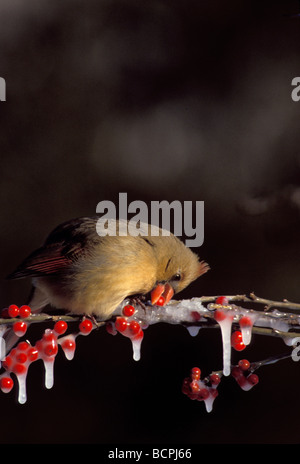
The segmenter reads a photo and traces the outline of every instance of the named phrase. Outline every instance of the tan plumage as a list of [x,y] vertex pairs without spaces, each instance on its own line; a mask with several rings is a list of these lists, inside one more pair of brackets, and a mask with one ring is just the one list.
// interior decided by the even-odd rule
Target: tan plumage
[[[8,278],[16,278],[29,277],[33,279],[34,292],[29,304],[34,312],[40,311],[45,305],[49,304],[56,308],[63,309],[76,314],[91,315],[105,319],[109,318],[116,308],[126,297],[146,294],[152,291],[152,301],[156,301],[161,294],[168,300],[209,269],[208,265],[202,261],[174,235],[162,236],[162,230],[159,228],[159,236],[108,236],[100,237],[95,230],[99,217],[83,217],[66,222],[57,227],[48,237],[42,247],[32,253]],[[149,225],[144,225],[149,233]]]

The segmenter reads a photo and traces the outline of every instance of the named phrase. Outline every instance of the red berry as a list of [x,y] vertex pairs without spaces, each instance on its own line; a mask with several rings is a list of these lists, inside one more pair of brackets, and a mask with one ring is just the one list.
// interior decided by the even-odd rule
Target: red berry
[[16,357],[16,360],[17,362],[22,364],[26,362],[27,360],[27,355],[24,353],[23,352],[19,353]]
[[240,331],[236,331],[232,333],[231,340],[231,345],[235,350],[240,351],[244,350],[246,347],[246,346],[243,342],[242,334]]
[[243,376],[245,375],[241,375],[240,377],[236,378],[236,380],[239,386],[242,387],[247,383],[247,379]]
[[196,380],[200,380],[201,372],[200,368],[196,367],[195,367],[191,369],[191,375],[192,379]]
[[18,349],[14,348],[10,351],[10,356],[13,358],[16,356],[17,350]]
[[212,385],[218,385],[220,383],[221,379],[219,375],[217,374],[211,374],[209,378]]
[[27,351],[29,347],[30,346],[28,342],[24,341],[20,342],[19,342],[17,346],[18,351]]
[[13,330],[16,335],[20,337],[21,336],[25,334],[27,330],[27,326],[26,322],[20,321],[13,323]]
[[37,349],[35,347],[31,347],[28,351],[28,353],[27,353],[29,361],[33,362],[37,360],[38,358],[39,353]]
[[198,398],[196,399],[200,400],[204,400],[208,398],[209,394],[209,393],[208,389],[204,388],[202,388],[198,393]]
[[182,388],[182,392],[185,394],[188,394],[189,392],[190,379],[188,377],[183,380]]
[[226,318],[226,313],[222,310],[218,310],[217,308],[214,313],[214,317],[217,322],[221,322],[222,321]]
[[215,387],[215,389],[211,388],[213,389],[210,389],[210,395],[214,398],[216,398],[218,395],[218,391]]
[[238,362],[238,366],[244,371],[247,371],[250,367],[250,363],[247,359],[243,359]]
[[132,340],[136,340],[143,339],[144,335],[144,333],[142,329],[141,328],[137,334],[133,336]]
[[51,329],[46,329],[43,335],[42,340],[45,341],[51,342],[56,341],[56,337],[54,333]]
[[26,365],[25,367],[24,364],[18,363],[16,363],[13,367],[13,372],[17,375],[24,375],[27,371]]
[[9,354],[8,356],[6,356],[2,363],[3,367],[7,370],[10,370],[11,367],[13,362],[12,358]]
[[30,316],[31,314],[31,308],[29,306],[25,305],[24,305],[20,307],[19,313],[20,317],[25,318]]
[[165,298],[162,296],[160,296],[160,297],[155,304],[159,306],[164,306],[165,302]]
[[19,314],[20,309],[18,309],[20,308],[16,305],[13,304],[9,306],[8,311],[8,315],[12,318],[14,318],[18,316]]
[[68,338],[62,343],[62,347],[65,351],[66,350],[74,351],[76,346],[75,340],[69,339]]
[[135,308],[131,305],[126,305],[125,307],[124,305],[123,312],[124,316],[129,317],[133,315],[135,311]]
[[231,375],[237,380],[239,377],[243,377],[244,376],[242,371],[239,367],[235,366],[236,367],[233,367],[231,371]]
[[259,381],[259,379],[257,375],[255,374],[250,374],[247,378],[248,382],[252,384],[252,385],[256,385]]
[[55,323],[54,328],[53,330],[59,335],[61,335],[65,333],[68,327],[67,322],[63,321],[64,320],[60,320]]
[[190,315],[191,315],[194,320],[196,321],[200,320],[201,316],[199,312],[196,311],[192,311]]
[[46,356],[51,357],[56,355],[58,351],[58,347],[56,343],[54,342],[50,343],[48,343],[43,347],[43,351]]
[[227,297],[223,296],[219,296],[216,300],[216,304],[224,305],[228,305],[229,301]]
[[43,348],[43,343],[42,339],[41,339],[37,341],[35,347],[33,348],[35,348],[37,352],[42,352]]
[[91,321],[89,319],[85,319],[80,322],[79,327],[80,332],[85,335],[89,334],[92,330],[93,329],[93,325]]
[[141,329],[140,324],[136,321],[131,321],[129,325],[129,329],[131,334],[133,335],[137,335]]
[[13,387],[14,384],[13,380],[9,377],[2,377],[0,380],[0,387],[2,391],[2,392],[6,393],[10,392]]
[[248,327],[253,325],[251,318],[247,316],[242,316],[240,320],[239,321],[240,327]]
[[194,393],[198,392],[200,391],[200,387],[197,381],[195,380],[193,380],[190,384],[190,388],[193,394]]
[[116,330],[120,332],[124,332],[127,328],[128,324],[126,319],[121,317],[117,317],[117,318],[115,322],[115,326]]

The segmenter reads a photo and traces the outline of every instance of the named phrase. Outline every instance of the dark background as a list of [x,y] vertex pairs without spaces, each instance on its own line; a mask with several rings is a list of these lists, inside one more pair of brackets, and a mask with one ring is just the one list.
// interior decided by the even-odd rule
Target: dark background
[[[287,16],[300,12],[298,1],[265,1],[97,0],[5,1],[0,2],[0,74],[7,83],[7,102],[0,103],[1,305],[24,304],[31,282],[3,280],[26,255],[41,244],[46,236],[57,224],[73,217],[95,214],[97,203],[102,200],[118,201],[118,192],[128,192],[128,200],[205,200],[205,242],[197,252],[213,269],[185,290],[179,297],[255,292],[266,298],[300,301],[299,289],[300,163],[299,104],[291,100],[291,80],[300,74],[300,19]],[[192,402],[181,393],[181,381],[195,364],[206,374],[222,367],[222,353],[220,331],[202,330],[197,338],[192,338],[182,326],[154,325],[145,332],[141,362],[133,362],[130,341],[120,335],[112,337],[103,330],[79,339],[75,359],[70,363],[59,353],[55,366],[55,383],[52,390],[44,390],[42,363],[31,365],[28,378],[28,401],[24,406],[16,403],[16,388],[8,395],[0,394],[1,425],[0,443],[149,443],[209,444],[214,443],[299,443],[299,366],[290,359],[259,370],[260,383],[249,392],[243,392],[230,377],[222,382],[212,413],[206,414],[203,403]],[[282,340],[256,336],[242,356],[254,361],[287,350]],[[30,328],[28,338],[40,335],[44,327]]]

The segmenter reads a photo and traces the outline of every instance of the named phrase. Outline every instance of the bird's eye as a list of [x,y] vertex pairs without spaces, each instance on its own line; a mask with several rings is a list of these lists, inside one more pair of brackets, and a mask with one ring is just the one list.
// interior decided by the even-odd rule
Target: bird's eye
[[176,281],[182,280],[181,279],[181,275],[178,273],[174,275],[171,280]]

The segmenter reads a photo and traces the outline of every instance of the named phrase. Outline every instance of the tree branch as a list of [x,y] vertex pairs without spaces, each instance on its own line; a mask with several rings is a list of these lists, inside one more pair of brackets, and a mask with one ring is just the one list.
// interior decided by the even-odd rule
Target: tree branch
[[[228,303],[224,305],[215,303],[219,296],[206,296],[184,300],[172,300],[165,306],[140,305],[136,303],[134,319],[138,320],[144,327],[161,322],[172,324],[179,324],[191,328],[220,328],[219,324],[215,319],[215,311],[220,308],[232,314],[233,318],[233,325],[237,325],[242,316],[248,315],[253,318],[253,323],[252,332],[257,334],[291,339],[300,336],[300,333],[294,330],[300,330],[300,315],[290,312],[300,310],[300,304],[287,301],[289,300],[276,301],[258,297],[253,292],[248,295],[234,295],[226,296]],[[58,315],[51,315],[51,313],[37,313],[21,320],[30,323],[57,322],[59,319],[67,322],[76,322],[81,320],[83,316],[63,313]],[[98,327],[105,325],[108,322],[114,320],[116,316],[122,315],[122,309],[129,301],[125,300],[116,310],[112,318],[108,321],[104,321],[100,318],[95,318]],[[251,303],[257,305],[264,305],[263,311],[241,307],[235,304],[229,304],[232,302]],[[10,326],[21,319],[17,317],[15,318],[0,318],[0,325]],[[291,311],[281,312],[275,308],[283,308]],[[273,308],[273,312],[266,312]],[[293,332],[289,330],[293,328]]]
[[[16,375],[19,385],[18,401],[23,404],[26,400],[26,376],[30,363],[42,358],[45,368],[45,386],[50,389],[53,384],[53,366],[59,344],[68,359],[72,359],[74,355],[76,336],[87,335],[92,330],[104,326],[113,335],[120,333],[131,340],[134,360],[140,360],[140,351],[145,329],[153,324],[160,323],[177,324],[186,327],[192,336],[196,336],[201,328],[220,328],[223,347],[223,371],[216,371],[201,381],[199,368],[192,369],[191,377],[184,379],[183,390],[191,399],[204,400],[207,411],[211,411],[213,402],[217,395],[216,389],[221,377],[232,375],[243,390],[249,391],[258,381],[258,376],[252,373],[262,366],[274,363],[290,357],[297,362],[300,355],[298,345],[300,338],[300,314],[296,314],[300,308],[300,304],[290,302],[286,300],[279,302],[258,297],[252,293],[250,295],[211,296],[176,301],[172,299],[166,306],[153,306],[148,302],[144,304],[137,299],[124,301],[116,310],[109,320],[81,315],[37,313],[30,314],[30,309],[26,307],[27,313],[16,307],[18,311],[4,310],[0,319],[0,358],[3,362],[4,373],[0,374],[0,389],[6,393],[12,389],[13,381],[10,375],[12,373]],[[240,360],[241,365],[231,366],[231,348],[243,349],[250,344],[252,333],[269,336],[280,337],[288,346],[296,346],[291,353],[286,353],[271,357],[261,361],[250,363],[246,360]],[[21,342],[11,352],[8,343],[13,332],[13,343],[17,337],[22,337],[30,324],[54,322],[54,329],[46,328],[42,337],[33,347],[29,341]],[[69,323],[77,323],[76,331],[64,336]],[[237,346],[234,338],[238,333],[243,347]],[[8,316],[16,314],[31,315],[22,318]],[[23,326],[24,332],[20,331],[20,325]],[[243,307],[250,304],[250,308]]]

